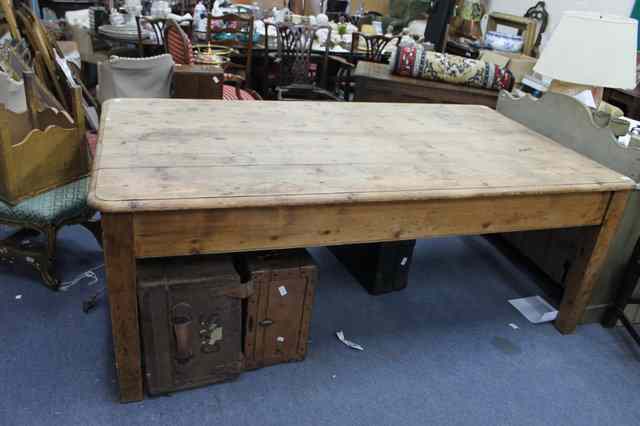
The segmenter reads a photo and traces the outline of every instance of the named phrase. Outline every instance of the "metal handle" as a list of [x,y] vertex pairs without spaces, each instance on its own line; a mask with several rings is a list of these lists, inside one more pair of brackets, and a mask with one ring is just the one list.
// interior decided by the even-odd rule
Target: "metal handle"
[[193,357],[193,353],[191,345],[192,339],[192,325],[193,321],[191,315],[192,306],[186,303],[179,303],[173,307],[173,319],[172,317],[174,334],[176,341],[175,359],[180,363],[186,363]]
[[273,324],[274,322],[275,321],[268,319],[264,319],[266,320],[261,320],[258,324],[261,326],[268,326]]

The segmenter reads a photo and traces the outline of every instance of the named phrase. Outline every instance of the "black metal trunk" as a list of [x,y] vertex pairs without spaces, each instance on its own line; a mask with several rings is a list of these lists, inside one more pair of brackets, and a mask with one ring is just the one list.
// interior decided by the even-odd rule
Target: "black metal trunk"
[[400,290],[406,288],[414,249],[416,242],[415,240],[379,243],[357,244],[329,247],[335,256],[370,294],[378,295]]

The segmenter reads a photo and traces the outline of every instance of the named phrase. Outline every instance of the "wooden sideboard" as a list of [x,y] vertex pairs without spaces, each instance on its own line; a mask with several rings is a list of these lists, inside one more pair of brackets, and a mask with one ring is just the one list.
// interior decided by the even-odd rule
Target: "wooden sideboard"
[[476,88],[460,85],[425,80],[394,75],[390,72],[389,65],[363,61],[359,61],[353,76],[355,87],[355,101],[366,102],[430,103],[459,104],[471,104],[484,105],[495,109],[498,97],[497,91]]

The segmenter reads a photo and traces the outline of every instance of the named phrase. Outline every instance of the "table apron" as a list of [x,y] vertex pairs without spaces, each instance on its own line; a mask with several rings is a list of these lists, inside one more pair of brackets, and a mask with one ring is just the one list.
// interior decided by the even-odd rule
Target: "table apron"
[[413,201],[224,209],[153,212],[135,212],[133,219],[135,255],[140,258],[302,247],[337,245],[349,243],[391,241],[451,235],[471,235],[518,231],[601,225],[613,192],[570,193]]

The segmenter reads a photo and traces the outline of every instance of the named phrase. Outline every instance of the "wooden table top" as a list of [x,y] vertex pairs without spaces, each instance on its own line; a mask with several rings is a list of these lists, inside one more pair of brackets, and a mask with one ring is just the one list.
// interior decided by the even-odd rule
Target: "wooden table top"
[[99,143],[89,197],[90,204],[101,211],[124,212],[396,201],[504,196],[526,194],[616,191],[633,188],[633,181],[538,134],[486,107],[468,105],[400,104],[305,102],[242,102],[164,99],[119,99],[106,102],[103,111]]

